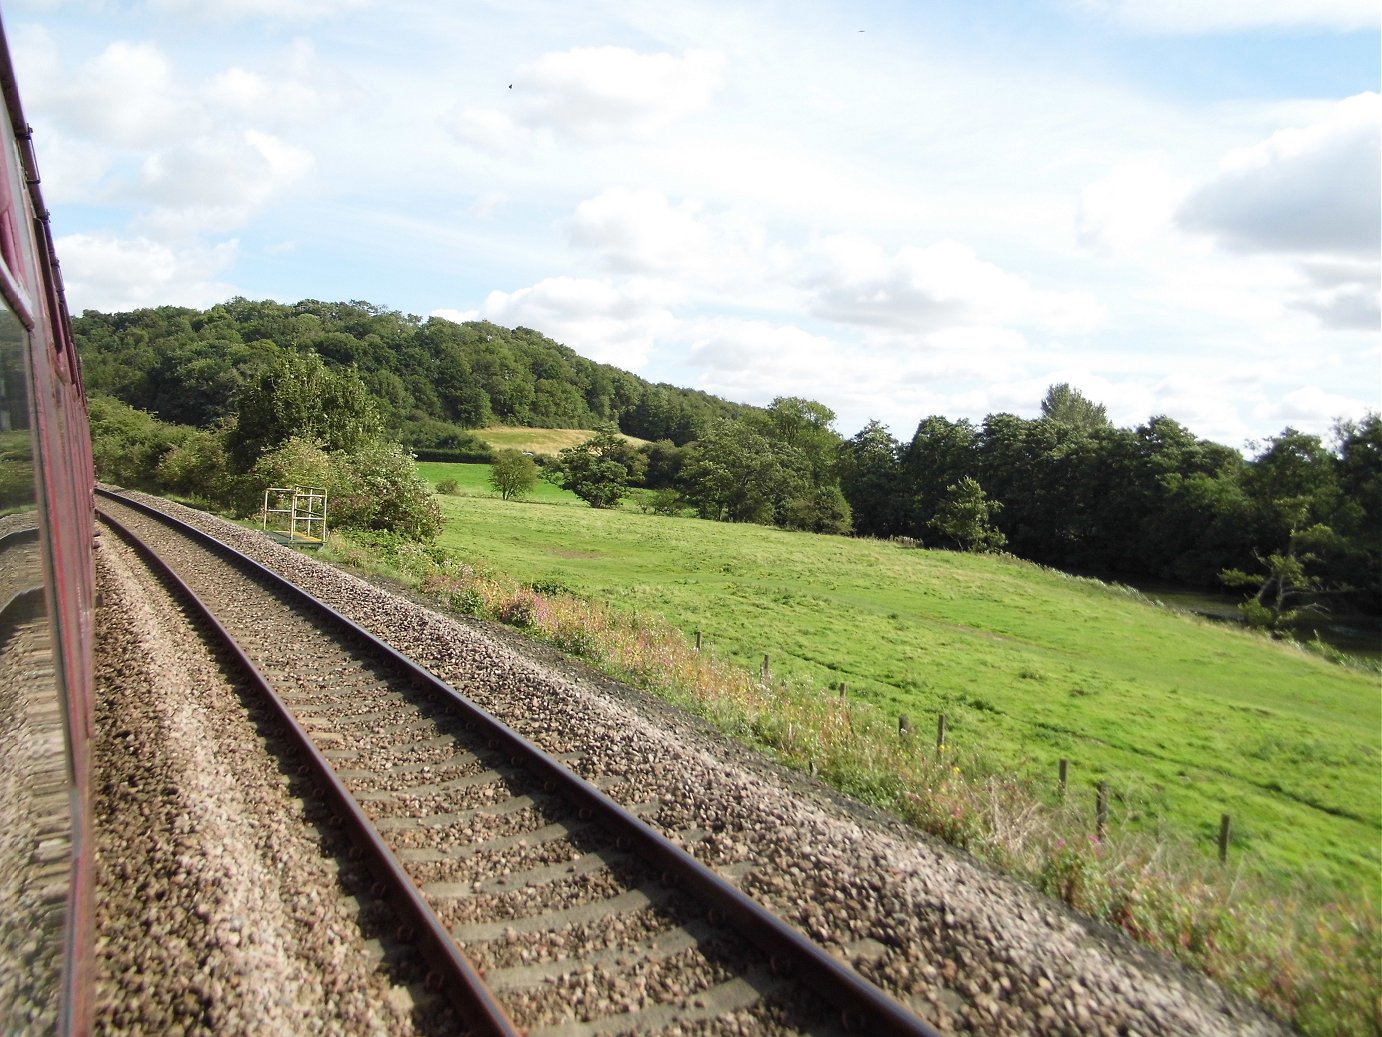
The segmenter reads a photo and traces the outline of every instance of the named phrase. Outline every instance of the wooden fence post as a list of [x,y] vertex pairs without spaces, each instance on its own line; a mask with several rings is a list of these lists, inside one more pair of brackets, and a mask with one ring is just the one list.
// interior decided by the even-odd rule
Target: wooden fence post
[[769,657],[766,653],[763,657],[761,672],[762,681],[767,682],[770,676],[770,664]]
[[697,630],[695,634],[695,652],[700,653],[702,649],[702,631]]
[[904,739],[910,737],[911,731],[911,725],[910,718],[905,714],[899,716],[898,723],[899,737]]
[[947,723],[945,714],[940,714],[938,718],[936,744],[937,751],[943,750],[945,744],[947,727]]
[[1225,812],[1221,817],[1220,829],[1218,843],[1219,859],[1222,865],[1227,862],[1229,844],[1231,836],[1231,816]]
[[1108,809],[1108,784],[1105,780],[1098,784],[1096,800],[1096,830],[1098,841],[1103,842],[1106,836]]
[[1067,758],[1061,758],[1059,761],[1059,793],[1061,800],[1066,797],[1068,785],[1068,766],[1069,762]]

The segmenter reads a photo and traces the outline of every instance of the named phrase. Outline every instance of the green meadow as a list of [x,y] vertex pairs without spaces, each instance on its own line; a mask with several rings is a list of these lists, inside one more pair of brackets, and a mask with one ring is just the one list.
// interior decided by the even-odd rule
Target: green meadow
[[1017,773],[1055,790],[1059,760],[1070,760],[1070,798],[1087,797],[1092,821],[1095,784],[1109,782],[1114,822],[1191,840],[1213,857],[1222,813],[1233,817],[1231,862],[1248,872],[1293,879],[1319,893],[1376,899],[1382,866],[1382,692],[1377,675],[1348,669],[1292,647],[1158,606],[1131,592],[1006,558],[903,548],[896,544],[640,514],[635,508],[598,512],[544,482],[528,501],[502,502],[488,490],[486,466],[422,463],[418,469],[426,480],[458,479],[459,495],[438,497],[447,520],[442,546],[520,581],[568,590],[618,607],[661,616],[719,656],[756,671],[767,654],[774,677],[833,696],[842,681],[850,698],[908,718],[924,737],[933,737],[937,715],[946,715],[949,742],[996,770]]

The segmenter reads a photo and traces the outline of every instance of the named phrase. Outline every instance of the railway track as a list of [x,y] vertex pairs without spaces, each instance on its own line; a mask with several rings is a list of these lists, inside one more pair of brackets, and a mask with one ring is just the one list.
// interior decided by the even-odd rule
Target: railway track
[[[547,753],[342,616],[217,542],[131,500],[105,493],[99,506],[107,523],[167,563],[278,697],[281,725],[316,772],[315,781],[404,921],[402,928],[429,963],[429,984],[450,998],[472,1032],[580,1037],[600,1033],[801,1033],[936,1034],[929,1026],[743,893],[636,815],[656,810],[657,802],[638,803],[637,791],[579,778],[560,754]],[[678,841],[692,845],[707,832],[677,832]]]

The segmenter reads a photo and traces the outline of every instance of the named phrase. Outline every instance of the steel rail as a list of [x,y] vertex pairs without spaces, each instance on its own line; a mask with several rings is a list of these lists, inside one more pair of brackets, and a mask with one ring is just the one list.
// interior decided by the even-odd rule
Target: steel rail
[[609,828],[619,844],[635,851],[661,871],[667,884],[682,887],[710,908],[713,918],[728,923],[768,955],[771,968],[780,975],[791,976],[811,985],[814,993],[837,1006],[845,1029],[893,1037],[943,1037],[940,1033],[891,997],[594,786],[420,665],[295,584],[214,537],[144,503],[103,490],[97,491],[185,532],[254,574],[262,574],[300,604],[316,611],[402,668],[418,687],[435,692],[460,710],[470,727],[516,762],[525,764],[541,775],[548,787],[574,802],[582,814]]
[[[449,999],[471,1031],[489,1037],[520,1037],[522,1031],[515,1026],[428,904],[373,824],[264,675],[195,592],[158,555],[128,528],[98,507],[97,514],[176,592],[213,631],[217,639],[265,700],[295,750],[303,756],[309,777],[316,783],[351,840],[414,938],[432,971],[428,985],[438,987]],[[140,503],[118,497],[124,504]]]

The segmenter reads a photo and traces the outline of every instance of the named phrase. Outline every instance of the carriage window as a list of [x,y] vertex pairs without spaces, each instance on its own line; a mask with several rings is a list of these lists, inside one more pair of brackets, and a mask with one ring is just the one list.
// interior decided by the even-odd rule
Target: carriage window
[[0,303],[0,1033],[50,1033],[57,1028],[66,936],[72,841],[71,784],[65,733],[65,706],[54,655],[49,605],[45,598],[45,562],[35,470],[35,452],[28,385],[28,334],[13,313]]

